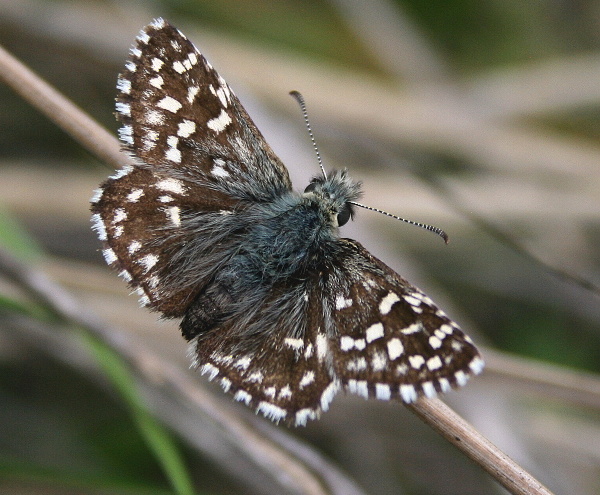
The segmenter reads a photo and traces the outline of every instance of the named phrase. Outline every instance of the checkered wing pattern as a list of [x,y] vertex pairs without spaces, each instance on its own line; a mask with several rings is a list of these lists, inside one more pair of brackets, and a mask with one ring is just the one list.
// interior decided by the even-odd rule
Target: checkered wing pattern
[[293,191],[286,168],[272,151],[227,84],[181,32],[160,18],[140,32],[124,72],[118,77],[117,115],[122,124],[119,135],[125,149],[134,157],[134,164],[118,171],[100,186],[92,199],[92,224],[103,244],[104,258],[139,293],[141,304],[170,317],[181,318],[182,335],[189,341],[193,365],[237,399],[274,421],[302,426],[326,409],[339,389],[382,400],[395,399],[409,402],[463,385],[470,375],[480,373],[484,364],[471,340],[430,299],[354,241],[339,237],[339,228],[350,219],[361,189],[343,170],[313,179],[302,195]]

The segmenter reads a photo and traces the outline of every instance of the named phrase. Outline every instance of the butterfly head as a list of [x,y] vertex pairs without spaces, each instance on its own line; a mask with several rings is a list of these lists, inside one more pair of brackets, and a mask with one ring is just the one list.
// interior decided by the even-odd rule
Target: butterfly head
[[362,194],[361,189],[361,183],[353,181],[349,176],[345,169],[340,171],[334,171],[326,177],[320,176],[313,178],[305,190],[303,196],[316,202],[320,208],[324,209],[331,220],[333,227],[340,227],[347,223],[354,216],[354,206],[352,203],[358,200]]

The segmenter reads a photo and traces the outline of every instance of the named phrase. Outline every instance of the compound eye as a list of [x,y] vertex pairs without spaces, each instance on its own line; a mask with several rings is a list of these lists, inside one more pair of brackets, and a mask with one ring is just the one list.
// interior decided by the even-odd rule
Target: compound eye
[[346,203],[340,211],[337,216],[337,218],[338,226],[342,226],[346,224],[349,220],[351,217],[352,213],[350,205]]
[[306,188],[305,187],[304,193],[311,192],[315,190],[318,182],[314,181],[310,183],[309,184]]

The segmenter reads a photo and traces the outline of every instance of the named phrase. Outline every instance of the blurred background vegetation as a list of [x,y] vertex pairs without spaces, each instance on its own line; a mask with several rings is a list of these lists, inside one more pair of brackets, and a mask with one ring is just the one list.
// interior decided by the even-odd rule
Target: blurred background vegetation
[[[347,167],[366,187],[364,203],[444,228],[452,237],[449,247],[426,232],[365,211],[344,231],[433,297],[483,348],[489,369],[446,400],[486,435],[558,493],[600,494],[600,304],[600,34],[600,3],[594,1],[352,0],[267,1],[255,0],[88,1],[0,0],[0,43],[116,135],[113,113],[115,82],[137,32],[154,17],[163,16],[187,34],[227,80],[290,171],[298,190],[319,170],[297,106],[287,93],[294,88],[304,94],[327,168]],[[70,363],[39,343],[44,332],[59,332],[70,340],[85,341],[2,277],[0,297],[0,492],[16,494],[137,493],[186,493],[186,478],[191,479],[196,493],[276,493],[267,479],[252,482],[195,445],[182,427],[153,425],[185,470],[178,488],[143,426],[129,386],[120,390],[98,349]],[[65,286],[87,308],[185,369],[186,349],[175,322],[157,322],[104,264],[89,224],[88,200],[93,190],[111,171],[4,85],[0,85],[0,245]],[[292,433],[322,451],[367,493],[448,494],[503,493],[489,478],[398,405],[340,396],[321,420]],[[217,391],[224,407],[243,415],[248,412]],[[218,452],[220,438],[216,435],[212,447]]]

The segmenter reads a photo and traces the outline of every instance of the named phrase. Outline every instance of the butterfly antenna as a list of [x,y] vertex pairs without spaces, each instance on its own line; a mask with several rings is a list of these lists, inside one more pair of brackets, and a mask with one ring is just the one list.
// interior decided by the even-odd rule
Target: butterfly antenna
[[289,93],[292,97],[294,97],[300,106],[307,129],[314,149],[317,157],[318,162],[324,177],[327,177],[323,164],[322,159],[313,134],[307,112],[305,101],[301,93],[294,90]]
[[[382,210],[355,202],[349,202],[349,203],[368,210],[377,212],[409,224],[423,228],[432,232],[440,236],[445,241],[446,245],[449,241],[448,235],[440,228],[406,219],[400,217]],[[308,132],[316,154],[318,162],[324,177],[327,177],[323,164],[309,120],[304,98],[300,92],[295,90],[290,92],[290,95],[295,98],[300,106]]]
[[445,231],[437,227],[406,219],[400,217],[382,210],[359,203],[351,201],[350,204],[372,211],[374,211],[393,218],[400,221],[413,225],[417,226],[430,231],[438,235],[448,244],[449,240],[448,236]]

